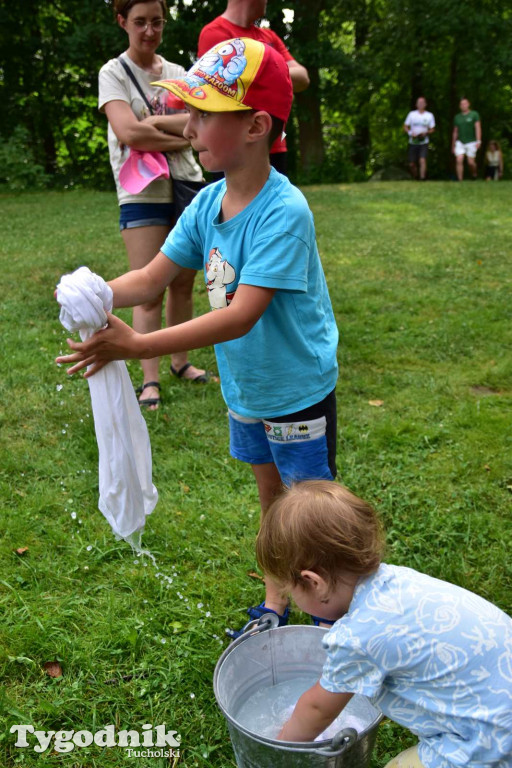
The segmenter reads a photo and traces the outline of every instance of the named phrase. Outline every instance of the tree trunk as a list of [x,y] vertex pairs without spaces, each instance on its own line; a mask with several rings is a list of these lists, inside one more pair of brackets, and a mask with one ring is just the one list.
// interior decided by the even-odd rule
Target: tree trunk
[[320,85],[319,68],[320,64],[318,55],[321,48],[319,40],[320,13],[324,2],[312,0],[298,0],[294,5],[295,13],[293,27],[293,48],[297,43],[297,49],[300,54],[300,61],[308,70],[310,81],[308,89],[296,95],[297,112],[299,131],[300,165],[303,171],[307,172],[321,166],[324,160],[324,147],[320,106]]
[[450,119],[447,149],[446,154],[446,167],[450,176],[454,173],[454,156],[451,150],[453,125],[454,116],[459,112],[459,102],[460,96],[458,93],[458,52],[455,44],[450,63],[450,82],[449,86],[450,114]]
[[[365,90],[359,94],[358,103],[356,110],[351,158],[354,165],[365,173],[366,171],[370,147],[370,133],[368,107],[368,91]],[[355,36],[354,40],[356,57],[360,56],[362,50],[366,44],[369,30],[369,10],[366,0],[359,5],[355,20]]]
[[319,99],[319,72],[317,67],[309,67],[308,71],[310,79],[310,85],[308,89],[296,95],[299,132],[300,166],[306,172],[320,167],[324,160],[324,148]]

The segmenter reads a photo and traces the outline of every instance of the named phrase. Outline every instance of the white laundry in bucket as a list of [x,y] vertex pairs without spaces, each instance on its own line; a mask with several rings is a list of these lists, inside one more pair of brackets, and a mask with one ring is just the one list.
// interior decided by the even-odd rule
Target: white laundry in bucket
[[[87,380],[89,385],[99,453],[99,508],[110,524],[115,535],[126,540],[139,550],[146,517],[153,511],[158,499],[158,493],[152,482],[152,462],[150,441],[146,423],[142,414],[124,361],[112,361]],[[96,331],[104,327],[107,322],[106,311],[112,310],[112,290],[101,277],[93,273],[86,267],[81,267],[71,274],[63,275],[57,288],[57,300],[61,306],[60,321],[67,330],[72,332],[79,331],[82,340],[86,340]]]
[[[267,687],[262,687],[246,699],[235,714],[236,720],[242,727],[268,739],[276,739],[281,729],[291,716],[297,702],[301,695],[318,681],[318,676],[302,676]],[[357,714],[351,713],[350,701],[338,716],[314,741],[332,739],[342,728],[353,728],[357,731],[362,731],[366,725]]]

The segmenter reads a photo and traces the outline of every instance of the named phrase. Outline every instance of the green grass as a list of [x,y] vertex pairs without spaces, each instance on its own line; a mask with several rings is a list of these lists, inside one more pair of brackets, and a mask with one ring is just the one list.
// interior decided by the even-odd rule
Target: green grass
[[[143,544],[157,557],[159,571],[115,539],[97,507],[97,454],[87,385],[80,377],[70,378],[52,362],[66,344],[52,292],[61,275],[85,263],[108,280],[125,269],[124,249],[116,224],[116,203],[112,194],[73,192],[0,197],[2,278],[1,336],[2,456],[0,471],[3,535],[0,545],[0,604],[3,617],[0,638],[0,765],[122,766],[130,761],[122,749],[78,748],[66,755],[15,748],[10,726],[24,722],[42,730],[98,730],[110,722],[123,729],[164,722],[183,736],[180,766],[235,766],[228,734],[212,693],[212,671],[224,646],[224,627],[243,623],[245,607],[261,599],[261,583],[247,575],[255,569],[253,546],[258,520],[258,499],[250,468],[229,458],[226,411],[217,386],[195,387],[166,376],[167,361],[162,361],[164,408],[147,414],[159,504],[147,523]],[[315,215],[319,245],[340,330],[339,431],[339,479],[379,508],[387,529],[387,559],[460,584],[511,612],[512,476],[510,413],[512,387],[510,238],[512,230],[509,184],[390,183],[306,188]],[[405,730],[387,721],[380,726],[372,768],[381,768],[394,753],[415,742]],[[214,351],[208,348],[192,355],[195,363],[215,369]],[[198,279],[195,290],[196,312],[208,311],[204,287]],[[58,659],[63,676],[53,680],[44,673],[43,663]],[[172,762],[139,758],[137,766],[159,768]],[[140,383],[138,363],[128,364],[134,383]],[[308,619],[295,610],[293,620],[306,623]],[[29,547],[23,556],[14,553],[17,547]],[[169,587],[158,571],[174,579]]]

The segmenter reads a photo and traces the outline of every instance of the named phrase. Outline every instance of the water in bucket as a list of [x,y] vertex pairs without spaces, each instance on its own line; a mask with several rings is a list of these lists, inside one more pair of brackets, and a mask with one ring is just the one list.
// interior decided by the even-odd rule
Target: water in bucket
[[[318,627],[299,625],[275,627],[269,619],[250,629],[224,651],[216,666],[214,676],[214,690],[217,701],[226,719],[238,768],[369,768],[378,724],[382,716],[366,697],[355,694],[338,718],[321,741],[294,743],[279,741],[276,737],[283,724],[289,717],[300,695],[320,678],[326,655],[322,642],[326,629]],[[337,734],[331,742],[331,729]]]
[[[235,718],[241,726],[252,732],[269,739],[275,739],[283,726],[290,717],[297,702],[302,694],[318,681],[318,676],[302,676],[268,687],[262,687],[246,699],[235,714]],[[364,730],[366,723],[361,721],[361,716],[351,711],[350,702],[322,734],[317,737],[316,741],[332,739],[337,732],[344,728],[353,728],[359,731]]]

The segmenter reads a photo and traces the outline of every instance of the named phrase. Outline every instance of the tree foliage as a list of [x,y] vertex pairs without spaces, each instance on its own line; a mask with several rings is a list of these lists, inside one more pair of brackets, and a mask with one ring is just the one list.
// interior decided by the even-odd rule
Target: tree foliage
[[[380,166],[405,164],[406,138],[402,131],[403,120],[419,95],[425,95],[438,123],[429,160],[431,176],[446,177],[452,170],[450,143],[453,120],[460,96],[466,95],[482,116],[484,145],[491,137],[503,141],[506,154],[511,141],[512,109],[511,94],[512,52],[508,43],[512,29],[512,8],[510,0],[380,0],[276,0],[268,5],[268,19],[273,29],[284,38],[296,58],[308,68],[312,86],[297,97],[288,130],[291,164],[300,180],[363,179]],[[51,177],[67,184],[110,185],[105,118],[97,112],[97,73],[102,64],[125,49],[125,35],[115,24],[111,8],[105,0],[57,0],[48,5],[29,0],[22,3],[0,0],[0,92],[4,111],[0,130],[4,146],[16,147],[21,161],[9,165],[11,177],[18,166],[26,187]],[[177,0],[170,8],[171,18],[160,50],[165,57],[188,67],[194,59],[200,28],[225,8],[225,0]],[[5,168],[0,177],[7,181]]]

